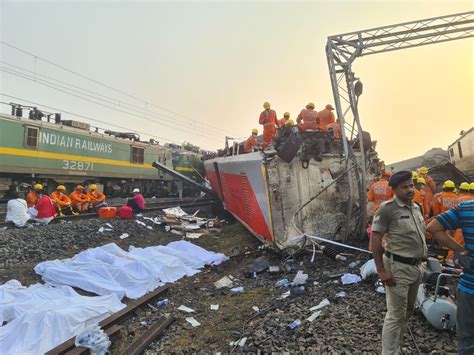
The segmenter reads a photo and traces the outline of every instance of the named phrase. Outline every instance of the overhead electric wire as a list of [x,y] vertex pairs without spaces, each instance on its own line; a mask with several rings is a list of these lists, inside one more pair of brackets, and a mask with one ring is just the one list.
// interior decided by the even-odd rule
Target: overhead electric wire
[[[33,81],[50,88],[70,95],[95,104],[123,113],[148,120],[169,128],[193,135],[197,133],[189,131],[179,127],[174,127],[159,121],[149,118],[145,116],[130,112],[111,106],[86,98],[51,85],[39,81],[22,73],[20,73],[7,69],[0,67],[0,71],[28,80]],[[217,142],[216,138],[203,133],[202,135]],[[212,134],[217,136],[217,134],[213,133]]]
[[[73,91],[89,97],[123,107],[128,106],[132,107],[138,112],[165,120],[174,124],[181,125],[185,127],[189,127],[189,124],[183,122],[179,122],[169,116],[164,116],[153,111],[147,110],[139,106],[121,101],[117,99],[97,92],[92,90],[85,89],[81,87],[34,71],[0,60],[0,63],[25,72],[33,74],[32,78],[36,82],[42,81],[49,82],[44,79],[36,78],[39,76],[80,90],[80,91],[71,89],[57,84],[49,83],[64,88],[64,89]],[[218,129],[206,125],[205,128],[208,133],[214,134],[214,130],[216,135],[222,136],[222,133]],[[200,123],[198,124],[203,128],[204,124]],[[101,100],[98,96],[105,98]],[[13,69],[7,68],[8,70],[13,71]],[[22,73],[20,74],[27,75]]]
[[[175,115],[184,118],[193,122],[200,123],[199,121],[182,114],[165,108],[152,103],[146,100],[142,99],[106,84],[84,75],[63,66],[41,57],[15,46],[8,43],[0,40],[0,44],[2,44],[18,51],[31,56],[35,58],[35,61],[40,60],[51,65],[56,67],[94,83],[102,86],[126,96],[143,103]],[[224,131],[222,131],[223,134],[228,134]]]
[[[162,137],[151,134],[148,132],[143,132],[138,130],[132,129],[122,126],[113,124],[83,115],[79,114],[66,110],[40,103],[35,102],[30,100],[18,97],[0,92],[0,96],[8,97],[16,100],[20,100],[37,106],[38,107],[45,107],[49,109],[54,110],[58,112],[65,113],[86,119],[91,121],[126,130],[130,132],[137,133],[149,136],[154,136],[154,137],[162,140],[179,144],[183,144],[181,142],[167,138]],[[96,127],[103,130],[108,130],[108,128]]]
[[[137,115],[120,109],[102,104],[93,100],[87,99],[69,92],[65,91],[61,89],[72,91],[82,95],[95,98],[94,96],[79,92],[75,90],[52,83],[42,79],[35,79],[33,76],[19,72],[13,70],[8,68],[0,67],[0,71],[26,79],[48,87],[57,90],[96,104],[102,106],[124,113],[140,117],[153,122],[158,123],[167,127],[174,129],[178,129],[185,132],[189,133],[194,134],[194,132],[190,132],[185,130],[165,124],[160,121],[153,120],[145,116],[141,115]],[[123,107],[125,109],[137,112],[146,114],[146,112],[127,108]],[[187,124],[170,121],[174,124],[182,125],[187,128]],[[213,132],[207,132],[217,137],[221,137],[221,135]],[[112,104],[115,103],[102,99],[99,100]],[[151,116],[156,117],[161,119],[163,118],[159,116],[153,115]],[[214,139],[213,138],[205,134],[202,134],[209,138]],[[165,119],[166,122],[170,120]]]

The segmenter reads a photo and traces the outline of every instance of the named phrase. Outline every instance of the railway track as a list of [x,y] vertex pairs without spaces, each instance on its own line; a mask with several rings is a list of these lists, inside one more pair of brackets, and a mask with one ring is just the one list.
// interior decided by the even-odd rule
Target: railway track
[[[120,333],[124,327],[124,322],[135,314],[138,309],[146,306],[167,293],[169,286],[165,285],[158,288],[146,295],[130,303],[127,307],[120,311],[113,314],[99,323],[100,326],[112,341],[119,338]],[[141,354],[143,350],[173,322],[176,317],[172,313],[170,316],[159,321],[150,326],[144,333],[132,342],[122,354],[133,355]],[[84,347],[75,347],[75,337],[73,337],[47,352],[46,355],[72,355],[85,354],[89,353],[89,349]]]
[[[179,206],[183,208],[191,208],[196,207],[209,206],[215,204],[217,200],[210,198],[202,198],[191,197],[182,199],[176,198],[167,198],[163,200],[157,201],[147,201],[146,204],[147,207],[143,210],[144,213],[148,212],[152,212],[167,208]],[[99,214],[97,213],[82,213],[84,214],[74,215],[59,216],[54,219],[51,223],[58,223],[61,221],[70,221],[87,219],[94,218],[98,218]],[[0,227],[6,226],[6,223],[4,222],[6,211],[0,211]],[[119,207],[124,204],[119,204],[121,205],[109,206],[110,207]]]

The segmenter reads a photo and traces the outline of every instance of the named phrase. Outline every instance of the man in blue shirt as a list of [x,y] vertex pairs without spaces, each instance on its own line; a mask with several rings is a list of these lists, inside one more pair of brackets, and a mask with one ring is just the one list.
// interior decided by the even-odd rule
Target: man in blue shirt
[[[428,225],[427,230],[442,245],[457,252],[461,253],[460,262],[464,269],[458,285],[457,304],[457,325],[458,347],[458,354],[463,355],[474,354],[474,200],[463,202],[447,211],[439,215]],[[454,230],[459,228],[462,229],[465,242],[465,247],[461,246],[445,233],[445,230]]]

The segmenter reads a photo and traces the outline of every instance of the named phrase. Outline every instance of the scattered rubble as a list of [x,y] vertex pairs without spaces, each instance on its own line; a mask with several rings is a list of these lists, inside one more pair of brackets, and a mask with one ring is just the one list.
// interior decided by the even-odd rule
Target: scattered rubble
[[[385,307],[385,296],[375,292],[374,282],[369,278],[356,284],[342,285],[340,278],[346,273],[355,271],[365,261],[366,255],[355,253],[344,263],[317,253],[313,263],[311,253],[298,253],[287,259],[260,247],[260,243],[237,223],[225,227],[215,238],[204,235],[192,242],[204,248],[232,256],[229,261],[193,276],[182,279],[171,285],[166,301],[162,299],[138,311],[127,323],[121,342],[113,343],[109,351],[117,354],[160,319],[175,313],[176,320],[161,337],[150,345],[144,353],[169,352],[187,353],[203,351],[211,353],[248,352],[363,352],[376,353],[380,352],[381,332]],[[40,281],[32,269],[38,262],[70,257],[85,249],[114,242],[125,250],[130,245],[141,247],[160,245],[185,238],[165,231],[166,223],[155,214],[146,214],[140,218],[151,230],[136,222],[116,219],[107,222],[112,226],[106,225],[103,220],[86,220],[65,224],[55,224],[33,229],[0,230],[0,284],[14,277],[26,285]],[[418,346],[423,353],[456,353],[456,337],[454,333],[439,331],[431,327],[421,314],[416,314],[409,323]],[[263,255],[269,263],[268,268],[249,278],[245,275],[248,271],[247,266]],[[295,294],[290,284],[300,270],[306,276],[303,293]],[[417,353],[414,342],[407,331],[402,347],[404,353]],[[181,304],[195,310],[191,313],[176,311]],[[298,319],[302,323],[292,331],[287,325]],[[244,292],[233,294],[229,289],[243,286]],[[218,289],[214,283],[223,279],[228,282]],[[102,226],[113,230],[96,233]],[[314,310],[325,298],[326,306]],[[349,265],[356,260],[361,260],[358,265]],[[278,267],[279,271],[271,272],[271,267]],[[218,310],[212,309],[210,305],[219,305]],[[195,323],[185,318],[194,318]],[[126,233],[128,237],[120,239]]]

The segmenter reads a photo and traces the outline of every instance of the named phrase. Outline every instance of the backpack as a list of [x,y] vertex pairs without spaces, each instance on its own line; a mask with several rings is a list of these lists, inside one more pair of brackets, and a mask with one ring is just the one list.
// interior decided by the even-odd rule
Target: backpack
[[131,219],[133,216],[133,209],[130,207],[125,205],[123,206],[122,206],[118,209],[118,213],[117,214],[119,218],[124,219]]

